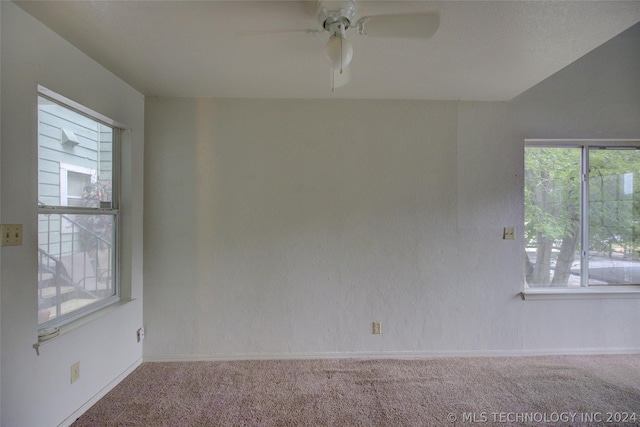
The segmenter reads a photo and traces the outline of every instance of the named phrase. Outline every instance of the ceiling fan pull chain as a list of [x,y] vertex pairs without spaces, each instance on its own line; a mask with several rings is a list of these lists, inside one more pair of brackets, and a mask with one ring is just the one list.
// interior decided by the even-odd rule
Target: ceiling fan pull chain
[[344,31],[342,29],[342,25],[339,25],[338,27],[340,31],[341,36],[340,39],[340,53],[341,57],[340,64],[340,74],[342,74],[344,61],[343,54],[344,53],[343,44],[344,39],[342,36],[344,35]]
[[335,92],[335,72],[332,68],[331,70],[331,89],[332,93]]

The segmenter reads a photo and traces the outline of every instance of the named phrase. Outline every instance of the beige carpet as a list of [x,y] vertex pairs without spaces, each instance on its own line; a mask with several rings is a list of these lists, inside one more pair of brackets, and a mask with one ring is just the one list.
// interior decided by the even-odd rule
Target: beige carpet
[[73,427],[88,426],[401,426],[506,425],[640,425],[640,355],[568,356],[422,359],[418,360],[318,360],[144,363],[74,423]]

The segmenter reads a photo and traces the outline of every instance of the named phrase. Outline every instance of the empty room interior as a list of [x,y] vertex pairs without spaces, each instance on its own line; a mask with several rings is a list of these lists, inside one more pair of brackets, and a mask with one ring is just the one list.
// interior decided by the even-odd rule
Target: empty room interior
[[[0,424],[5,427],[68,426],[143,368],[185,363],[263,363],[420,361],[500,364],[508,381],[510,364],[541,363],[539,357],[580,358],[626,356],[628,389],[624,394],[633,407],[613,409],[640,412],[640,230],[640,125],[640,2],[636,1],[71,1],[5,1],[0,2],[0,221],[3,227],[0,254]],[[486,415],[476,403],[454,408],[470,422]],[[368,425],[403,424],[387,407]],[[444,413],[433,418],[405,418],[407,426],[446,420]],[[238,425],[287,425],[273,421],[236,419]],[[317,419],[307,425],[345,424],[347,419]],[[483,408],[487,411],[529,411],[528,407]]]

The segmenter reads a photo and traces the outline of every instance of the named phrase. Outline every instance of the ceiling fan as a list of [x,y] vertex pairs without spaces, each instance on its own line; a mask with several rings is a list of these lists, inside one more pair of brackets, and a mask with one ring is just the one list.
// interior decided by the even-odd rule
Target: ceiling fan
[[357,14],[355,0],[318,0],[316,17],[322,28],[330,34],[329,40],[325,46],[324,53],[330,64],[332,73],[332,91],[349,83],[348,67],[353,58],[353,48],[346,36],[347,29],[354,27],[358,36],[397,38],[412,38],[427,39],[434,35],[439,27],[440,20],[438,12],[405,14],[364,16],[355,21]]

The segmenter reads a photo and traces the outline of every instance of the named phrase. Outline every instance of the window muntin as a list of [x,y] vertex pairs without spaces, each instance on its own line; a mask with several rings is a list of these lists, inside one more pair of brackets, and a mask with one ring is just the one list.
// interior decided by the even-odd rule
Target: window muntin
[[40,328],[58,326],[119,300],[117,243],[119,215],[117,203],[118,175],[118,130],[89,114],[84,114],[41,93],[38,97],[38,279],[38,323]]
[[574,288],[590,286],[635,285],[640,284],[640,153],[635,146],[638,142],[613,142],[591,141],[568,146],[529,144],[525,147],[525,258],[526,280],[528,287],[557,287]]

